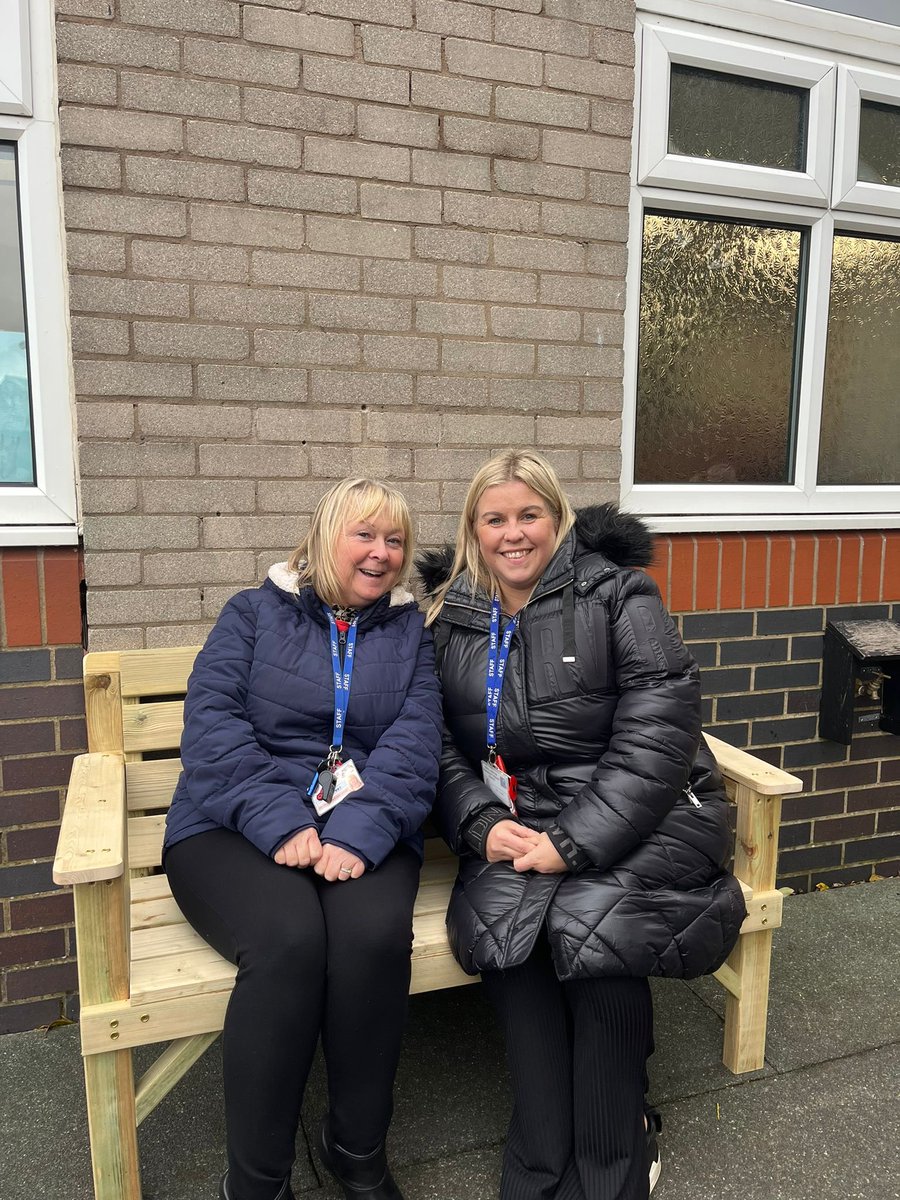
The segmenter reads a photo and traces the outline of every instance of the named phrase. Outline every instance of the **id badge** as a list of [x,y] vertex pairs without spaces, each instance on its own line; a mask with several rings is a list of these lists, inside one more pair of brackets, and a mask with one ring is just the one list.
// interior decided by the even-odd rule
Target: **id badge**
[[334,784],[330,799],[324,799],[321,788],[317,789],[313,797],[313,804],[318,815],[323,816],[334,809],[346,796],[363,787],[363,782],[361,776],[351,759],[334,766]]
[[504,770],[502,759],[498,759],[495,764],[483,759],[481,764],[483,780],[493,795],[505,805],[515,814],[516,782],[515,776],[511,775]]

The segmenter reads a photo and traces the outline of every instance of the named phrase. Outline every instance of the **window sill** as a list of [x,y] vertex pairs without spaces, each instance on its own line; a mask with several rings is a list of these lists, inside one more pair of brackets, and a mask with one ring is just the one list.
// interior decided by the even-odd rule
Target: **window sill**
[[14,526],[8,525],[0,525],[0,547],[33,547],[78,545],[79,540],[79,531],[75,525]]

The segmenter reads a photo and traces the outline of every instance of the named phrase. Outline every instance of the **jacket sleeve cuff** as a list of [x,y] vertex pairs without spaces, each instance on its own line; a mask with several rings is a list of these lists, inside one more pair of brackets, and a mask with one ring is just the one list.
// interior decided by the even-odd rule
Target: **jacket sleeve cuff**
[[574,874],[580,873],[592,864],[587,854],[577,846],[570,836],[558,826],[555,825],[546,830],[548,836],[557,851],[563,859],[569,871]]
[[486,859],[486,843],[488,835],[493,826],[502,820],[512,819],[510,811],[505,807],[498,805],[493,805],[482,809],[468,822],[463,831],[463,838],[470,848],[481,857]]

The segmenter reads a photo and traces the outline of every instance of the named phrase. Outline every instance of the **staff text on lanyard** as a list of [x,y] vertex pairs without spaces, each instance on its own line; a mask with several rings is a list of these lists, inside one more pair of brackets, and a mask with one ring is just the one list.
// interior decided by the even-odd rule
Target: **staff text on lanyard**
[[496,759],[496,730],[503,682],[512,639],[517,626],[517,617],[511,618],[501,637],[500,630],[501,605],[498,597],[494,597],[492,604],[486,685],[486,740],[489,760],[492,764]]
[[332,738],[327,756],[320,764],[308,789],[308,795],[312,796],[321,788],[323,798],[333,790],[335,769],[341,764],[341,754],[353,672],[358,616],[354,616],[347,629],[343,660],[341,662],[340,645],[341,638],[333,613],[326,608],[330,629],[330,640],[335,694]]

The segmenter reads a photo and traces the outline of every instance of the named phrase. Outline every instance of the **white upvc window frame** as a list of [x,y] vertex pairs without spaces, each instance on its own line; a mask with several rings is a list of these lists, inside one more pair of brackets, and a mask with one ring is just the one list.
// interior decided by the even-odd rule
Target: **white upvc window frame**
[[898,207],[898,188],[858,180],[858,168],[861,110],[861,103],[864,99],[900,107],[900,76],[855,67],[841,66],[839,70],[836,126],[833,204],[836,209],[861,211],[878,214],[895,214]]
[[[638,96],[647,94],[646,66],[657,72],[653,108],[649,115],[651,150],[647,154],[643,140],[648,118],[637,105],[635,124],[636,153],[630,214],[625,353],[625,403],[623,413],[621,500],[632,511],[645,514],[659,531],[713,531],[771,529],[900,527],[900,485],[838,486],[816,485],[827,337],[832,246],[835,231],[900,238],[900,197],[894,188],[892,215],[879,210],[828,206],[833,197],[830,160],[822,197],[785,190],[775,194],[762,177],[799,174],[752,167],[746,176],[750,185],[739,194],[722,181],[722,163],[700,164],[718,179],[693,178],[683,170],[684,158],[657,154],[668,145],[660,131],[659,73],[664,55],[667,80],[669,61],[684,62],[687,48],[730,46],[732,67],[740,66],[730,30],[672,21],[669,12],[709,21],[710,5],[687,0],[644,0],[638,22]],[[797,402],[797,442],[794,483],[781,485],[717,484],[635,484],[634,477],[641,278],[644,216],[647,210],[796,226],[809,231],[807,289],[802,316],[803,359]],[[809,38],[796,18],[806,11],[779,0],[733,0],[739,41],[755,53],[762,48],[785,61],[817,63],[817,46],[778,43],[774,35],[787,30],[783,11],[791,9],[795,28]],[[850,59],[827,42],[822,60],[829,69],[819,77],[832,88],[831,122],[839,112],[841,80],[852,72],[873,90],[877,85],[860,74],[874,75],[885,96],[885,81],[893,78],[893,53],[900,64],[900,29],[880,25],[893,38],[884,59],[891,69],[879,72]],[[828,95],[823,91],[817,137],[827,122]],[[840,129],[835,144],[842,154],[853,153],[847,136],[842,143]],[[721,71],[720,63],[695,59],[690,64]],[[730,6],[715,5],[717,19],[723,19]],[[879,42],[868,44],[873,57],[879,53]],[[855,27],[873,23],[846,18]],[[782,81],[785,75],[756,75]],[[663,117],[668,117],[668,85]],[[852,156],[854,177],[858,152]],[[667,187],[652,181],[663,178]],[[649,59],[643,52],[649,41]]]
[[53,0],[0,0],[0,18],[13,32],[0,49],[0,140],[14,142],[16,147],[23,274],[27,328],[36,479],[35,485],[0,485],[0,546],[70,545],[78,542],[73,423],[73,390],[61,190],[53,12]]

